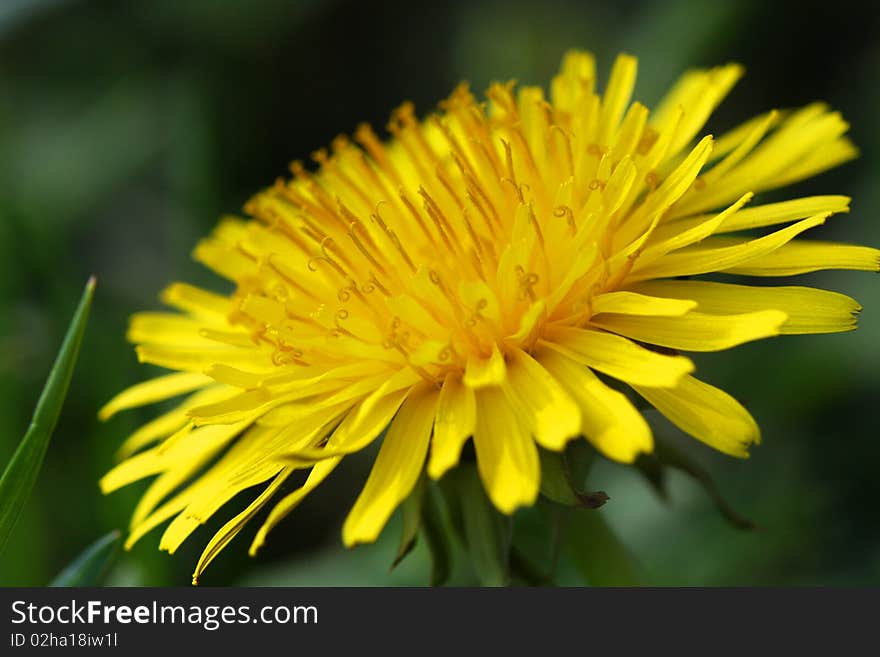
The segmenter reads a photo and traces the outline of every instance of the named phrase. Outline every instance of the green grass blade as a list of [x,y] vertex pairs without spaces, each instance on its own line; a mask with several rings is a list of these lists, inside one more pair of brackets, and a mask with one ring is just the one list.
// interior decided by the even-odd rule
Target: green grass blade
[[116,555],[118,546],[122,535],[119,530],[113,530],[90,545],[71,562],[49,583],[49,587],[71,587],[98,586],[100,582]]
[[95,280],[93,276],[89,280],[69,327],[58,355],[37,404],[29,428],[0,479],[0,554],[4,548],[35,483],[67,392],[84,332],[95,286]]

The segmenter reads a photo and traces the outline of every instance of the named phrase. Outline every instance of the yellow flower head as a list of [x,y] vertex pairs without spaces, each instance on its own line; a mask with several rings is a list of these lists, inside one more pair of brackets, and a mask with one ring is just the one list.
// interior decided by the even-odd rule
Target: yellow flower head
[[[170,518],[159,547],[171,552],[239,492],[259,485],[259,496],[212,538],[197,566],[195,577],[265,504],[275,506],[253,540],[251,554],[262,545],[268,532],[326,478],[346,455],[364,449],[387,428],[371,473],[342,530],[346,546],[373,541],[425,469],[434,480],[456,465],[464,443],[472,437],[480,476],[493,505],[506,514],[535,501],[540,481],[538,446],[557,451],[581,435],[607,457],[627,463],[652,449],[652,431],[626,395],[607,385],[608,377],[626,384],[683,430],[724,453],[743,458],[760,433],[750,414],[729,395],[691,376],[693,362],[678,352],[717,351],[771,335],[851,331],[859,305],[844,295],[806,287],[749,286],[691,278],[713,272],[773,278],[824,269],[878,270],[880,252],[872,248],[798,239],[801,233],[848,209],[849,198],[828,195],[750,206],[753,194],[803,179],[856,156],[841,116],[821,104],[758,116],[718,139],[702,135],[703,124],[743,72],[737,64],[686,73],[654,112],[632,99],[637,60],[620,55],[600,95],[592,56],[571,51],[546,96],[541,88],[494,83],[481,103],[462,85],[423,122],[406,103],[393,113],[384,144],[367,125],[314,155],[320,169],[313,173],[294,162],[291,181],[280,180],[247,202],[248,219],[226,218],[195,250],[195,258],[235,284],[228,296],[176,282],[161,297],[177,312],[136,314],[128,331],[140,360],[176,371],[125,390],[100,411],[103,419],[125,409],[185,394],[180,405],[137,430],[123,446],[124,460],[100,481],[104,492],[158,474],[134,511],[128,545]],[[309,470],[304,484],[277,500],[272,496],[297,470]]]

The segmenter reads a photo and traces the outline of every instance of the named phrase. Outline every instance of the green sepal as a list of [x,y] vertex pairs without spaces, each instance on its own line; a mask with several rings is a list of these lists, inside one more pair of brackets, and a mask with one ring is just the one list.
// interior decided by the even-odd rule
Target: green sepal
[[443,506],[443,500],[437,485],[429,484],[425,493],[422,508],[421,527],[423,535],[431,556],[432,567],[430,579],[431,586],[440,586],[447,582],[451,574],[453,548],[448,521],[445,516]]
[[651,484],[662,498],[667,498],[665,482],[665,468],[674,468],[687,474],[699,483],[728,523],[736,528],[744,530],[755,530],[756,524],[735,511],[720,493],[709,471],[692,456],[676,446],[667,438],[655,435],[655,452],[650,455],[641,455],[636,464],[641,473]]
[[88,281],[78,306],[70,323],[62,345],[39,398],[29,427],[0,479],[0,554],[4,549],[36,481],[67,392],[86,325],[95,287],[95,280],[93,276]]
[[406,556],[413,550],[416,545],[422,520],[426,483],[426,477],[423,473],[410,494],[401,505],[401,511],[403,520],[398,550],[395,558],[391,566],[391,570],[401,563]]
[[444,477],[444,490],[454,519],[457,515],[460,521],[460,533],[480,583],[485,586],[506,586],[510,580],[510,561],[509,557],[512,531],[511,519],[495,509],[485,492],[474,464],[462,464]]
[[49,587],[73,587],[96,586],[100,584],[104,576],[118,553],[118,549],[122,534],[119,530],[114,530],[103,536],[90,545],[71,562],[49,583]]
[[576,469],[582,471],[576,478],[572,473],[571,461],[576,458],[583,459],[581,452],[577,447],[572,447],[572,451],[577,453],[569,457],[569,450],[562,452],[555,452],[539,448],[541,467],[541,494],[548,499],[560,505],[594,509],[603,506],[609,498],[603,491],[587,492],[581,491],[575,482],[584,480],[590,463],[576,463]]

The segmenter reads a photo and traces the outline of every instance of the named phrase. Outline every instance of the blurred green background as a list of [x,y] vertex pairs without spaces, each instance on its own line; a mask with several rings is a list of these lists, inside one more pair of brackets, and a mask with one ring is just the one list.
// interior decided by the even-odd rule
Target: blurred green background
[[[862,158],[783,194],[843,193],[854,197],[852,214],[835,218],[813,236],[880,246],[880,122],[880,21],[874,9],[844,2],[702,2],[691,0],[392,3],[327,0],[134,0],[128,1],[2,0],[0,18],[0,464],[8,459],[22,434],[85,280],[97,273],[98,291],[73,385],[33,496],[0,563],[0,584],[43,585],[84,546],[111,528],[123,528],[143,485],[102,497],[95,482],[109,468],[120,441],[155,411],[130,412],[101,425],[95,411],[119,389],[149,376],[123,339],[128,315],[137,310],[157,307],[156,294],[168,281],[185,280],[225,289],[189,258],[190,249],[222,213],[236,213],[250,194],[286,172],[286,166],[366,120],[380,128],[399,101],[410,98],[426,113],[463,78],[479,91],[493,78],[547,85],[565,49],[579,47],[595,51],[605,72],[621,49],[641,57],[636,98],[651,105],[685,67],[738,60],[748,71],[708,128],[721,131],[761,111],[823,99],[844,112]],[[800,280],[849,293],[866,306],[855,334],[774,339],[697,359],[703,376],[745,401],[763,428],[764,442],[747,462],[734,461],[690,441],[687,448],[709,468],[728,500],[762,529],[743,533],[726,524],[699,487],[684,476],[671,477],[671,504],[663,504],[633,470],[602,462],[589,481],[612,497],[602,512],[645,567],[648,583],[663,585],[879,584],[880,576],[878,400],[880,396],[880,289],[875,275],[826,271]],[[340,545],[341,522],[365,477],[370,458],[353,459],[276,531],[259,559],[245,557],[254,524],[211,565],[204,584],[307,585],[425,584],[429,567],[423,546],[390,574],[397,538],[393,525],[377,544],[348,552]],[[200,530],[173,558],[157,551],[158,531],[120,558],[109,579],[114,584],[187,585],[198,554],[220,521]],[[528,512],[517,520],[518,532],[544,531]],[[575,581],[564,559],[560,581]]]

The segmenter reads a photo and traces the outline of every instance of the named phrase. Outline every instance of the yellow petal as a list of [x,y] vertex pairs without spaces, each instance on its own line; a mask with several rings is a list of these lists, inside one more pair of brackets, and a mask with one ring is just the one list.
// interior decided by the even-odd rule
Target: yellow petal
[[[631,191],[638,175],[638,169],[630,156],[626,156],[617,163],[605,187],[602,191],[602,210],[604,214],[610,215],[618,211]],[[605,220],[611,220],[610,216]],[[584,225],[584,229],[589,227]]]
[[233,246],[247,235],[247,230],[245,222],[230,218],[224,218],[214,231],[211,237],[201,240],[194,249],[193,256],[197,261],[205,265],[217,273],[232,281],[241,280],[251,274],[255,267],[254,263]]
[[757,127],[767,120],[768,114],[776,114],[778,119],[780,114],[774,110],[769,113],[756,116],[742,123],[738,126],[722,134],[717,140],[716,148],[713,154],[712,160],[718,160],[729,154],[737,148],[754,133]]
[[450,353],[450,343],[433,340],[425,340],[409,351],[407,359],[408,363],[412,366],[421,367],[436,365],[442,367],[447,364]]
[[449,372],[446,377],[439,396],[427,472],[431,478],[438,479],[447,471],[458,463],[462,447],[469,437],[473,434],[476,422],[476,397],[472,388],[463,384],[458,375]]
[[490,387],[477,390],[477,403],[478,413],[474,437],[479,475],[491,501],[502,513],[511,514],[517,507],[534,504],[540,485],[540,465],[535,443],[499,388]]
[[[205,491],[200,493],[200,497],[195,497],[179,515],[173,519],[164,532],[160,540],[159,549],[174,554],[186,539],[223,505],[239,493],[251,486],[261,484],[277,475],[282,467],[277,466],[270,468],[260,468],[245,485],[226,486],[218,493],[210,487],[206,487]],[[201,505],[205,503],[204,498],[210,496],[215,500],[210,510],[204,514],[191,512],[192,505]]]
[[414,383],[419,380],[416,374],[407,370],[401,370],[393,375],[366,398],[356,410],[350,414],[328,442],[328,447],[349,446],[353,441],[362,445],[363,436],[371,434],[376,435],[385,428]]
[[608,458],[625,463],[632,463],[640,453],[653,451],[653,440],[650,428],[642,415],[623,394],[607,386],[588,368],[560,354],[547,349],[538,356],[539,362],[558,380],[580,407],[582,432],[593,445]]
[[841,138],[849,126],[837,112],[828,112],[826,107],[821,104],[813,104],[792,114],[766,139],[752,151],[738,164],[717,180],[692,190],[671,213],[670,218],[686,216],[721,206],[748,191],[757,193],[796,180],[787,172],[801,167],[804,160],[809,161],[809,170],[814,173],[839,163],[854,154],[840,149]]
[[699,312],[718,314],[746,313],[770,309],[782,310],[788,317],[780,328],[780,334],[834,333],[856,329],[856,316],[862,308],[855,300],[841,293],[806,287],[793,286],[775,287],[763,287],[690,280],[662,280],[637,283],[631,289],[637,292],[674,299],[691,300],[697,303]]
[[712,151],[714,141],[711,136],[706,136],[694,147],[680,165],[665,178],[659,188],[648,196],[643,204],[626,219],[615,237],[615,243],[622,246],[639,237],[636,241],[620,251],[617,255],[626,257],[640,248],[642,244],[650,238],[650,234],[669,208],[690,189]]
[[[630,106],[626,113],[614,140],[613,149],[615,153],[631,153],[636,150],[643,133],[648,120],[649,112],[648,108],[638,102],[634,102]],[[614,207],[610,212],[616,211],[617,207]],[[622,201],[622,197],[618,200]]]
[[553,78],[551,86],[552,98],[554,106],[566,111],[571,111],[576,101],[582,94],[591,92],[594,84],[596,75],[594,58],[590,53],[582,51],[569,51],[564,55],[559,74]]
[[143,425],[125,439],[117,452],[117,458],[121,460],[127,458],[144,447],[158,440],[171,435],[190,422],[186,409],[179,407],[154,419]]
[[[850,198],[845,196],[830,196],[817,196],[743,208],[727,216],[715,230],[714,235],[786,223],[816,215],[827,215],[849,212]],[[684,218],[666,222],[655,231],[653,240],[667,239],[702,225],[716,215],[708,214]]]
[[[129,342],[182,347],[191,346],[198,347],[211,346],[217,342],[205,336],[203,330],[206,326],[204,321],[181,314],[168,312],[141,312],[133,315],[130,320],[126,338]],[[241,332],[244,344],[252,348],[254,344],[250,341],[248,332]]]
[[169,436],[191,421],[188,413],[192,408],[224,399],[235,394],[233,390],[223,386],[209,386],[187,397],[180,405],[168,412],[159,416],[142,426],[128,437],[119,448],[117,455],[120,459],[126,458],[143,447],[157,439]]
[[819,241],[803,241],[792,242],[769,254],[751,259],[743,264],[724,269],[728,273],[756,276],[791,276],[820,270],[835,269],[869,271],[880,271],[880,250],[871,247]]
[[199,577],[214,559],[241,531],[249,521],[253,518],[275,493],[294,470],[289,468],[281,471],[269,485],[243,510],[216,532],[204,549],[198,561],[192,577],[192,585],[197,585]]
[[137,525],[130,528],[129,534],[125,542],[124,546],[126,550],[130,550],[142,537],[184,509],[191,498],[195,483],[176,495],[152,513],[142,522]]
[[784,223],[820,214],[832,214],[849,212],[850,197],[829,195],[809,197],[745,208],[730,216],[723,223],[718,232],[732,232]]
[[599,142],[603,145],[610,145],[612,136],[616,132],[617,128],[629,102],[634,88],[637,69],[637,61],[635,57],[620,54],[615,61],[608,84],[602,99],[601,110]]
[[261,415],[268,409],[282,401],[274,397],[266,388],[258,388],[253,390],[247,390],[222,401],[193,408],[188,411],[188,415],[193,418],[196,425],[215,424],[228,424],[245,420],[250,421]]
[[744,73],[743,67],[737,64],[730,64],[707,70],[691,71],[682,76],[662,102],[652,117],[654,125],[659,129],[667,127],[669,119],[674,115],[674,109],[680,106],[684,109],[684,114],[673,141],[670,146],[670,153],[675,154],[691,141],[701,129],[710,115]]
[[[260,484],[272,478],[282,469],[280,465],[272,463],[267,466],[251,468],[247,478],[234,481],[227,476],[230,468],[236,466],[254,442],[261,442],[266,433],[250,428],[230,449],[217,464],[134,527],[126,543],[128,548],[146,533],[172,516],[177,515],[161,536],[159,548],[173,554],[186,538],[235,495],[252,486]],[[181,441],[181,450],[184,443],[193,444],[197,441]]]
[[462,281],[459,286],[459,294],[466,307],[475,313],[479,313],[480,317],[496,325],[500,322],[500,310],[497,296],[490,286],[480,279],[476,281]]
[[182,372],[161,376],[133,386],[118,394],[100,409],[98,415],[101,420],[107,420],[119,411],[133,408],[153,403],[183,394],[210,384],[213,380],[201,373]]
[[214,449],[208,449],[191,460],[171,465],[171,469],[167,470],[153,480],[139,501],[131,517],[130,525],[133,529],[143,523],[156,509],[163,500],[172,492],[183,484],[194,474],[213,456],[222,445]]
[[406,324],[416,329],[426,336],[442,335],[444,331],[443,327],[414,297],[407,295],[398,296],[385,298],[385,303],[392,316],[397,316]]
[[580,410],[556,379],[536,361],[524,351],[516,349],[511,351],[507,382],[503,387],[510,399],[511,405],[525,417],[532,433],[539,444],[548,449],[558,451],[562,449],[569,440],[579,434],[581,426]]
[[191,441],[189,445],[181,445],[174,453],[165,459],[165,471],[152,482],[137,504],[131,518],[131,527],[136,527],[146,520],[164,498],[204,467],[227,444],[224,438],[211,440],[212,436],[198,429],[185,435]]
[[474,389],[501,384],[506,376],[506,367],[504,358],[498,349],[497,344],[493,343],[491,356],[487,357],[469,357],[463,379],[464,383]]
[[410,393],[410,388],[391,392],[374,398],[370,397],[348,414],[331,437],[323,447],[306,445],[291,451],[283,455],[285,459],[300,462],[317,461],[353,453],[363,449],[379,436],[389,424]]
[[[241,432],[246,426],[242,423],[231,425],[213,425],[193,429],[189,424],[165,442],[176,445],[174,449],[169,449],[164,443],[129,458],[119,464],[101,478],[99,485],[103,493],[109,493],[123,486],[148,476],[162,472],[171,464],[198,458],[205,450],[226,444]],[[179,433],[183,439],[175,438]]]
[[710,184],[718,180],[740,162],[757,144],[778,120],[780,114],[774,109],[758,119],[747,133],[743,134],[742,140],[719,162],[707,173],[703,177],[703,184]]
[[220,362],[228,365],[254,369],[261,366],[268,370],[276,367],[272,362],[269,354],[259,352],[256,348],[237,348],[219,344],[212,341],[206,341],[205,346],[182,346],[142,344],[135,347],[139,362],[181,371],[202,372],[211,365]]
[[601,331],[568,327],[554,327],[542,345],[558,351],[576,361],[623,381],[644,385],[662,387],[674,387],[681,377],[694,369],[693,363],[685,357],[665,355],[643,348],[626,338]]
[[166,304],[212,323],[225,320],[231,309],[231,303],[228,297],[204,290],[195,286],[183,283],[174,283],[166,288],[160,295],[161,300]]
[[[318,403],[323,406],[331,406],[355,400],[374,403],[389,393],[409,387],[420,380],[418,375],[408,367],[397,371],[392,374],[386,373],[371,377],[364,378],[345,386],[337,393],[323,399]],[[370,409],[368,403],[362,412],[366,412]]]
[[860,151],[848,138],[840,138],[819,148],[810,151],[791,166],[783,170],[776,176],[767,180],[767,187],[778,187],[790,184],[813,176],[858,157]]
[[[673,251],[698,243],[718,231],[730,217],[734,216],[752,197],[752,193],[747,193],[736,202],[722,212],[703,221],[695,224],[684,230],[676,230],[679,226],[674,225],[670,226],[671,230],[664,231],[662,226],[656,230],[652,236],[650,244],[639,257],[641,262],[644,263]],[[684,222],[672,222],[675,224]]]
[[765,236],[751,240],[715,237],[706,238],[700,245],[679,250],[642,265],[637,261],[627,280],[632,281],[700,274],[730,269],[772,253],[806,230],[824,223],[827,215],[818,215],[803,220]]
[[104,494],[114,491],[121,487],[138,480],[162,472],[166,464],[160,457],[157,447],[135,455],[127,459],[113,468],[99,480],[99,487]]
[[528,309],[522,314],[517,331],[507,338],[516,344],[521,344],[529,341],[546,318],[546,303],[542,300],[538,300],[530,305]]
[[[174,553],[186,538],[236,495],[250,487],[259,485],[276,476],[285,467],[277,458],[292,441],[295,446],[297,439],[310,442],[325,437],[328,427],[328,417],[332,415],[331,410],[321,409],[298,425],[280,431],[276,428],[251,425],[220,459],[189,488],[186,506],[166,529],[160,541],[160,549]],[[197,439],[180,441],[179,448],[200,443]],[[205,429],[220,429],[212,426]],[[305,435],[299,436],[301,430]]]
[[358,543],[367,543],[375,541],[393,511],[408,496],[419,477],[427,454],[438,396],[435,390],[426,386],[412,393],[404,403],[389,429],[365,486],[348,516],[343,527],[343,542],[350,548]]
[[748,446],[760,443],[760,431],[753,418],[741,404],[725,392],[690,376],[685,376],[675,388],[660,389],[634,385],[634,389],[680,429],[720,451],[733,456],[744,458],[748,456]]
[[307,495],[320,485],[342,460],[341,456],[323,460],[315,464],[304,484],[299,488],[281,499],[273,508],[268,517],[258,531],[249,549],[250,556],[255,556],[259,549],[264,545],[267,534],[285,517],[298,506]]
[[756,312],[732,315],[714,315],[694,312],[678,317],[641,316],[604,314],[591,319],[591,323],[607,330],[645,343],[687,351],[716,351],[730,348],[750,341],[778,335],[788,315],[778,310],[765,310]]
[[610,313],[651,316],[655,315],[664,316],[682,316],[697,307],[697,301],[690,301],[683,298],[679,299],[662,298],[658,296],[651,296],[629,291],[617,291],[598,295],[591,300],[593,314]]
[[584,277],[592,267],[598,255],[598,247],[594,244],[589,244],[578,256],[564,277],[547,298],[546,303],[548,309],[552,312],[566,297],[578,283],[582,281]]

